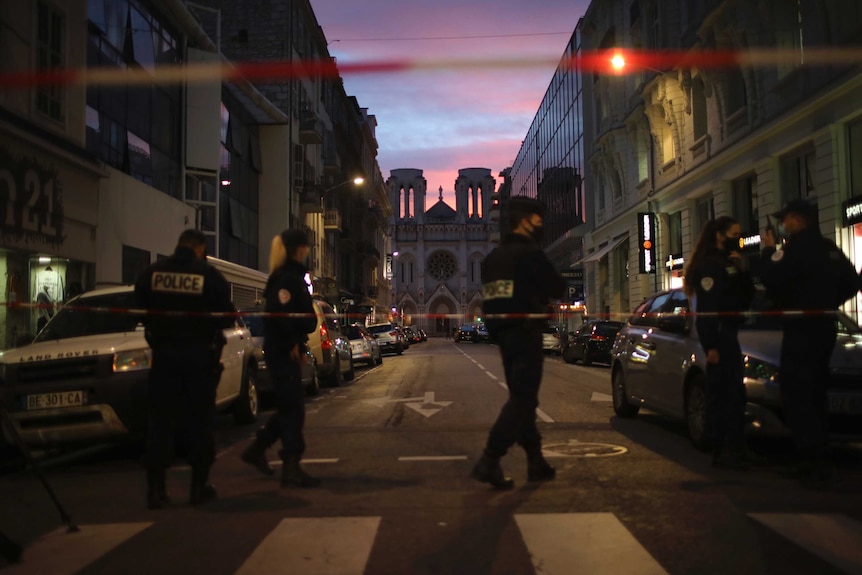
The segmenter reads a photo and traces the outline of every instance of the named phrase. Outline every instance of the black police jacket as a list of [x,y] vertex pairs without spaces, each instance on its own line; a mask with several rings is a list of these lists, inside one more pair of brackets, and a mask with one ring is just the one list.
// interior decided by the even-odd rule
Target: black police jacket
[[762,249],[761,279],[769,297],[778,308],[789,310],[835,310],[856,293],[859,287],[857,274],[853,265],[835,243],[821,235],[817,228],[809,228],[791,236],[781,251],[771,247]]
[[[516,316],[524,314],[547,314],[550,300],[562,298],[566,288],[564,280],[552,265],[536,242],[522,234],[510,233],[505,236],[500,246],[496,247],[485,259],[482,264],[483,308],[489,333],[493,334],[505,329],[542,325],[547,321],[539,318],[529,319]],[[494,317],[503,314],[515,314],[515,317],[504,318]]]
[[[288,260],[284,265],[273,271],[269,278],[264,292],[266,312],[276,314],[264,316],[264,347],[268,354],[289,352],[295,345],[305,343],[308,339],[307,334],[316,330],[317,320],[305,276],[308,271],[306,267],[296,261]],[[297,314],[289,316],[281,316],[277,314]]]
[[[221,273],[202,259],[197,258],[193,250],[179,246],[172,256],[151,264],[140,276],[135,285],[135,306],[156,312],[143,317],[148,342],[152,346],[188,343],[210,343],[221,345],[224,339],[222,330],[232,326],[236,320],[231,316],[214,317],[206,314],[210,312],[234,312],[235,308],[231,302],[229,285]],[[170,311],[190,312],[187,316],[172,317],[159,311]]]
[[704,260],[696,269],[693,277],[696,296],[696,324],[697,332],[704,350],[719,349],[719,341],[722,334],[735,335],[739,325],[745,320],[739,313],[749,309],[754,295],[754,286],[750,273],[746,270],[740,269],[732,259],[722,252]]

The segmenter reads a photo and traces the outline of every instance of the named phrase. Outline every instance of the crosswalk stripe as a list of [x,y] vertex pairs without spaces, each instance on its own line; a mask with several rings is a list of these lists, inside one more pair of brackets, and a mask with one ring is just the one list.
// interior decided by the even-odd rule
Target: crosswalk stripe
[[3,575],[70,575],[79,571],[105,554],[150,526],[152,522],[105,524],[93,525],[81,525],[79,531],[69,533],[65,527],[54,531],[43,536],[28,546],[24,552],[21,563],[3,568]]
[[833,514],[751,513],[749,516],[832,565],[848,573],[862,574],[862,524],[846,516]]
[[666,575],[666,572],[612,513],[591,513],[553,514],[516,514],[515,519],[531,557],[531,561],[537,572],[546,575],[569,575],[573,573],[588,573],[597,575],[625,573],[629,575]]
[[380,522],[381,517],[332,517],[328,518],[285,518],[261,543],[237,571],[235,575],[256,575],[262,573],[301,573],[305,575],[363,575]]

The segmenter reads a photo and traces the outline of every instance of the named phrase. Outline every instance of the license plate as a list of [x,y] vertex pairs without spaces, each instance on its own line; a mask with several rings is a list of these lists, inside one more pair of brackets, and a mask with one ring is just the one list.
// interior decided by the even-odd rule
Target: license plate
[[86,391],[65,391],[61,392],[37,394],[29,395],[25,397],[25,409],[30,410],[73,407],[86,405]]
[[862,394],[829,394],[829,410],[831,413],[846,414],[862,414]]

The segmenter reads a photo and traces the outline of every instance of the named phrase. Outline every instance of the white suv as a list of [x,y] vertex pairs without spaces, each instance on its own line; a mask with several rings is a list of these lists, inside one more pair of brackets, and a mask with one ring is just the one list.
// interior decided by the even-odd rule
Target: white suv
[[402,333],[392,323],[382,323],[367,326],[367,329],[377,341],[381,353],[395,353],[401,356],[405,348]]
[[[151,351],[145,339],[139,316],[115,311],[134,308],[134,294],[131,285],[91,291],[74,298],[58,311],[38,335],[32,344],[0,352],[0,394],[18,432],[27,445],[37,447],[103,441],[143,432],[146,425],[147,382],[151,360]],[[259,413],[256,380],[256,363],[251,335],[242,322],[236,322],[233,328],[224,330],[226,341],[220,360],[224,368],[217,388],[216,403],[220,409],[231,408],[238,423],[252,423]]]

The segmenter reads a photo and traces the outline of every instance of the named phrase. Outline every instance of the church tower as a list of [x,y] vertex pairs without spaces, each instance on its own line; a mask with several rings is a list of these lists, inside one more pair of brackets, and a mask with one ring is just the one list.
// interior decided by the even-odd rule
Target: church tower
[[486,220],[492,205],[492,198],[495,192],[496,181],[491,175],[490,169],[482,168],[468,168],[459,170],[459,176],[455,181],[456,209],[459,222],[477,222]]
[[390,204],[395,207],[394,214],[395,220],[412,220],[417,224],[422,224],[425,210],[425,198],[427,183],[423,175],[423,171],[419,169],[403,169],[390,170],[390,177],[385,181],[388,189]]

